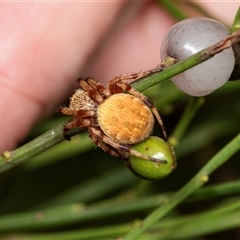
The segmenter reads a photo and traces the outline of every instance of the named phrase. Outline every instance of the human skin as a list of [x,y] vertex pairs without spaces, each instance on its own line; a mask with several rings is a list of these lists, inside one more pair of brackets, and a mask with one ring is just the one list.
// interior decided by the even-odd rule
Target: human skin
[[[78,86],[75,80],[78,76],[87,74],[104,83],[117,75],[154,68],[159,62],[159,52],[161,40],[168,29],[174,24],[174,20],[156,3],[152,2],[136,3],[131,3],[132,7],[139,10],[129,17],[125,17],[124,10],[129,3],[120,1],[114,2],[101,2],[57,3],[0,3],[0,117],[0,153],[6,150],[11,150],[18,146],[28,134],[35,123],[53,113],[57,106],[63,102],[73,91]],[[216,10],[216,2],[204,3],[210,12],[214,12],[218,17],[231,24],[237,8],[238,3],[219,3]],[[119,18],[125,18],[122,24],[118,27],[105,45],[100,45],[103,41]],[[102,46],[101,51],[95,52]]]

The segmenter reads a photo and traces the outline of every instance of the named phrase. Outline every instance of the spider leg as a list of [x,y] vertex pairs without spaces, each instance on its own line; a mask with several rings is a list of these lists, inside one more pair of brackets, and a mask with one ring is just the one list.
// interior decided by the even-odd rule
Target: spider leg
[[89,136],[93,143],[100,148],[106,152],[110,153],[112,156],[117,157],[121,157],[121,155],[114,150],[109,146],[102,141],[100,141],[97,137],[90,134],[90,136]]
[[112,156],[117,157],[121,157],[126,158],[126,156],[122,153],[124,152],[119,152],[118,149],[114,148],[112,145],[108,144],[105,143],[103,139],[104,139],[106,135],[104,133],[100,128],[101,127],[89,127],[88,132],[89,130],[89,136],[93,142],[95,144],[100,148],[106,152],[110,153]]
[[91,120],[89,119],[76,118],[78,117],[74,118],[74,121],[68,122],[65,126],[64,128],[68,130],[70,130],[74,128],[78,128],[76,127],[80,128],[85,129],[90,125],[91,125]]
[[71,115],[73,116],[73,120],[65,124],[64,128],[63,129],[63,133],[64,137],[68,140],[70,140],[70,137],[68,136],[68,132],[72,130],[71,129],[79,127],[80,128],[85,129],[89,127],[90,125],[94,125],[95,124],[95,120],[94,115],[95,117],[95,111],[91,110],[77,110],[77,111],[71,108],[63,107],[61,107],[57,109],[58,112],[67,115]]
[[65,107],[61,107],[56,110],[59,114],[60,113],[67,115],[72,115],[79,118],[87,118],[95,116],[95,111],[93,110],[76,110],[72,108]]
[[73,129],[76,128],[80,128],[82,130],[87,129],[90,124],[91,124],[91,120],[90,119],[86,119],[76,118],[75,116],[74,120],[69,122],[64,125],[63,131],[63,135],[67,140],[71,140],[71,138],[68,133]]
[[[163,122],[154,104],[144,95],[139,92],[133,88],[132,88],[130,84],[123,82],[119,80],[119,81],[112,83],[113,85],[117,85],[119,87],[124,91],[128,92],[134,96],[140,99],[145,105],[151,109],[154,115],[162,129],[163,134],[165,139],[167,139],[167,135],[165,130]],[[114,89],[114,86],[113,87]]]
[[129,75],[127,75],[116,77],[110,81],[110,84],[113,83],[121,81],[135,81],[146,76],[159,72],[161,72],[163,69],[159,67],[155,68],[150,70],[137,73],[133,73]]
[[[131,148],[130,146],[115,142],[110,138],[103,133],[100,129],[101,128],[91,127],[89,129],[90,136],[91,140],[93,135],[94,141],[95,141],[99,144],[96,144],[105,151],[107,151],[111,148],[108,147],[108,145],[115,149],[114,153],[118,152],[117,153],[124,158],[129,158],[129,155],[137,156],[138,157],[146,160],[155,161],[163,163],[167,163],[166,162],[165,160],[160,160],[147,155],[141,153]],[[113,156],[117,156],[115,155],[110,152]],[[103,141],[103,145],[102,143]]]
[[91,79],[88,79],[87,81],[90,86],[98,91],[98,94],[99,92],[102,96],[102,97],[106,98],[110,96],[111,94],[111,93],[108,88],[107,88],[100,83],[95,81]]
[[59,113],[67,115],[76,115],[76,113],[78,112],[73,109],[66,107],[60,107],[56,109],[56,112]]
[[97,84],[94,84],[94,80],[93,80],[90,78],[84,78],[86,79],[79,78],[78,81],[82,89],[88,93],[88,95],[93,101],[98,103],[99,104],[103,102],[104,100],[103,96],[98,92],[97,88],[95,88]]
[[109,89],[111,93],[111,94],[122,93],[123,91],[123,89],[116,84],[114,83],[125,81],[135,81],[148,75],[154,74],[154,73],[162,71],[162,68],[158,67],[157,68],[147,71],[137,73],[133,73],[129,75],[126,75],[113,78],[109,83]]

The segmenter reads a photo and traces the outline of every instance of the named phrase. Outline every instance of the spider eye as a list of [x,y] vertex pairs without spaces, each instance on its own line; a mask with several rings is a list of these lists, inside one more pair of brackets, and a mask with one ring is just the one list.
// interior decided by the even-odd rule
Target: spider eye
[[135,156],[130,156],[129,158],[130,164],[133,170],[139,175],[145,178],[152,179],[160,179],[165,177],[171,173],[175,169],[177,165],[176,157],[173,149],[171,145],[160,138],[154,136],[150,136],[150,137],[143,141],[132,146],[133,149],[141,153],[163,161],[165,159],[166,163],[156,161],[156,162],[148,160],[143,159]]

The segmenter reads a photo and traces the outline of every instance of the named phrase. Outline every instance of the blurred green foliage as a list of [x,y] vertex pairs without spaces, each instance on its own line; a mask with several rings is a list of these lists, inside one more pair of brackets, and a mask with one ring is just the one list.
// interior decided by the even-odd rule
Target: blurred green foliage
[[[240,81],[231,81],[210,95],[205,97],[204,102],[195,114],[175,149],[178,161],[178,168],[166,178],[159,181],[150,181],[139,178],[126,168],[121,160],[113,157],[94,146],[89,139],[87,133],[83,132],[76,136],[70,141],[66,141],[47,151],[31,159],[27,162],[0,175],[0,239],[46,240],[51,239],[113,239],[119,236],[123,236],[141,223],[139,219],[144,219],[155,209],[168,201],[170,196],[181,188],[218,152],[240,132],[240,103],[239,99]],[[212,174],[207,184],[175,208],[167,217],[151,226],[139,239],[240,239],[239,233],[237,229],[240,225],[239,215],[240,205],[240,189],[239,185],[240,171],[240,155],[238,151],[231,159]],[[182,115],[192,98],[181,92],[168,80],[143,92],[157,105],[169,136],[174,131]],[[38,135],[66,120],[66,118],[55,116],[38,125],[26,142]],[[157,125],[153,135],[161,136],[161,129]]]

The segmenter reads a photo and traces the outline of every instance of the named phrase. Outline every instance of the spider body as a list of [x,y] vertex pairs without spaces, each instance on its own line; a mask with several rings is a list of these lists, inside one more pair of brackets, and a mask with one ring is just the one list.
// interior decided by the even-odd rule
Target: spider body
[[166,138],[166,134],[163,125],[162,121],[154,105],[143,95],[132,88],[129,84],[123,81],[130,80],[134,80],[153,73],[158,70],[152,70],[150,71],[121,77],[117,77],[111,80],[108,87],[105,87],[91,78],[79,79],[80,89],[77,90],[70,99],[69,107],[60,107],[57,111],[64,114],[73,116],[73,119],[65,125],[64,132],[65,136],[67,136],[67,132],[76,127],[88,130],[89,136],[93,142],[96,145],[112,155],[117,157],[128,158],[131,154],[147,160],[152,160],[156,161],[156,159],[138,152],[130,147],[131,145],[142,141],[148,138],[152,132],[154,124],[154,115],[163,130],[164,137]]
[[100,127],[107,136],[120,143],[127,144],[134,144],[142,141],[146,139],[152,132],[154,124],[154,119],[153,115],[151,111],[141,100],[134,96],[129,94],[121,93],[112,95],[108,98],[98,107],[97,112],[97,120]]

